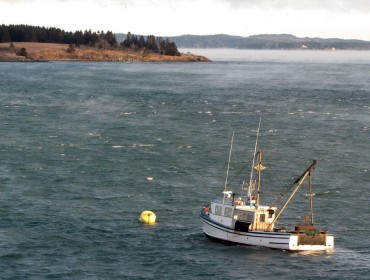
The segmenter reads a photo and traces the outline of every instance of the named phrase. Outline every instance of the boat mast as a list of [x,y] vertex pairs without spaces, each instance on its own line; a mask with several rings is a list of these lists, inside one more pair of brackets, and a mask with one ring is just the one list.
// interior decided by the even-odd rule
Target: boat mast
[[264,168],[265,170],[265,168],[262,164],[262,152],[260,149],[258,152],[258,165],[254,168],[256,168],[258,172],[258,176],[257,193],[256,206],[259,206],[260,195],[261,185],[261,173]]
[[225,197],[227,193],[226,194],[228,179],[229,171],[231,158],[233,142],[234,135],[234,131],[233,130],[232,137],[230,146],[229,155],[228,164],[226,176],[224,188],[223,205],[225,202]]
[[254,151],[253,156],[251,171],[249,184],[248,191],[248,196],[250,201],[251,207],[252,205],[252,195],[253,177],[254,166],[256,155],[257,147],[259,135],[260,126],[261,122],[261,118],[260,116],[259,124],[258,126],[256,139]]

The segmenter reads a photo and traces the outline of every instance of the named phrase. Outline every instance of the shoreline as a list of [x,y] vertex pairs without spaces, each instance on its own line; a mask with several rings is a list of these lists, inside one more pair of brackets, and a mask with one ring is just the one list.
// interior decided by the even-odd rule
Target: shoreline
[[4,58],[0,56],[0,63],[4,62],[19,63],[41,63],[64,62],[92,62],[90,63],[99,62],[104,62],[127,63],[152,63],[175,62],[173,63],[180,62],[188,63],[197,62],[213,62],[209,59],[201,56],[194,55],[190,58],[182,59],[172,59],[168,60],[164,59],[142,59],[144,60],[138,59],[128,60],[100,59],[92,60],[86,59],[26,59],[28,58],[22,59]]

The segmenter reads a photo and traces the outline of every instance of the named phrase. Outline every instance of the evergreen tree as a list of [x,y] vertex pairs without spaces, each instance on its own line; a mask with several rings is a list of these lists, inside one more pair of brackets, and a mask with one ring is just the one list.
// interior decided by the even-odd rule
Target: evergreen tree
[[116,36],[110,31],[109,31],[105,34],[104,38],[112,48],[116,48],[118,44],[117,41]]
[[1,25],[0,28],[0,42],[10,42],[11,40],[11,39],[8,28],[5,27],[5,25]]
[[175,43],[174,42],[170,42],[170,43],[167,47],[167,55],[174,56],[180,56],[180,52],[179,52],[177,47]]
[[160,53],[164,55],[175,56],[179,56],[180,54],[175,43],[170,41],[169,41],[168,37],[166,40],[164,40],[161,38],[159,38],[160,46]]
[[137,49],[138,48],[139,40],[137,36],[133,35],[132,38],[131,48],[133,49]]
[[82,31],[76,31],[74,34],[74,43],[77,47],[81,46],[79,45],[84,43],[84,37]]
[[131,32],[128,32],[126,37],[124,41],[122,43],[123,47],[128,48],[130,48],[132,43],[132,36]]
[[157,44],[157,42],[154,36],[153,35],[149,35],[148,37],[147,35],[146,44],[146,48],[149,50],[153,51],[155,53],[159,53],[159,48]]
[[99,41],[99,37],[97,33],[95,32],[91,32],[91,30],[87,30],[84,32],[83,39],[85,45],[95,46]]
[[146,44],[144,36],[141,35],[139,38],[138,43],[138,47],[141,48],[145,48],[146,46]]

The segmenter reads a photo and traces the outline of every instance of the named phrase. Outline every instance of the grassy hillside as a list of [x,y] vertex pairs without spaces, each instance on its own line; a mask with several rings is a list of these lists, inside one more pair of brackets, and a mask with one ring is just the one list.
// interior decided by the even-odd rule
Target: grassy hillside
[[[197,61],[206,62],[210,60],[205,57],[189,54],[182,54],[179,56],[168,56],[145,51],[140,51],[110,50],[111,49],[104,50],[86,46],[82,46],[72,51],[66,51],[69,49],[69,45],[65,44],[43,43],[25,42],[21,42],[17,43],[0,43],[0,61],[113,61],[146,62],[177,61]],[[27,55],[19,55],[21,48],[25,48]]]

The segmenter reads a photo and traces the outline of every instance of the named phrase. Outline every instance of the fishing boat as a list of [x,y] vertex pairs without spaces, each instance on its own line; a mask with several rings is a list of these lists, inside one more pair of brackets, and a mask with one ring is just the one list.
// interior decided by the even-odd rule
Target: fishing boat
[[[318,229],[314,226],[313,209],[313,197],[311,176],[317,164],[317,160],[314,160],[306,170],[274,201],[268,205],[264,205],[260,204],[261,198],[261,174],[267,167],[262,164],[263,155],[262,150],[257,150],[259,127],[258,125],[257,137],[249,182],[243,181],[241,189],[238,193],[231,190],[228,185],[228,178],[234,134],[233,132],[230,148],[228,165],[224,189],[220,196],[205,207],[201,209],[200,214],[203,224],[204,233],[209,237],[226,242],[245,245],[260,246],[291,251],[327,251],[334,248],[334,235],[325,230]],[[307,217],[291,230],[276,227],[278,219],[297,192],[304,185],[308,185],[308,191],[310,215]],[[279,211],[277,205],[287,196],[285,202]]]

